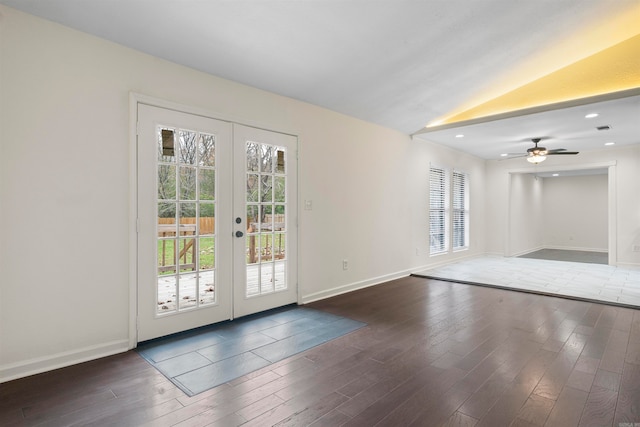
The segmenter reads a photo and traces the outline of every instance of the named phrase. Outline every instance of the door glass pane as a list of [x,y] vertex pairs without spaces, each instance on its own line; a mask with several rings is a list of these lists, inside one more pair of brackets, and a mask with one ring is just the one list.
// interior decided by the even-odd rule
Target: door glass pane
[[199,262],[198,264],[199,270],[211,270],[215,268],[215,237],[208,237],[206,238],[200,238],[199,241],[198,252]]
[[255,264],[258,260],[258,247],[256,243],[258,235],[257,232],[259,228],[259,205],[247,205],[247,227],[246,234],[247,232],[246,243],[246,260],[247,264]]
[[196,200],[196,172],[197,172],[195,167],[180,167],[180,200]]
[[[195,309],[200,306],[215,303],[217,295],[215,285],[216,276],[215,213],[216,208],[215,199],[216,172],[215,165],[215,136],[190,130],[164,128],[160,127],[158,133],[158,170],[157,193],[158,202],[157,245],[157,314],[163,314],[188,309]],[[177,168],[175,162],[177,158],[180,164]]]
[[[179,215],[181,228],[183,224],[193,223],[196,216],[196,203],[180,203],[180,208]],[[190,230],[190,228],[185,228],[184,231]]]
[[265,263],[261,263],[260,287],[260,290],[262,294],[268,293],[272,293],[274,290],[273,263],[269,262]]
[[[158,203],[158,224],[173,224],[173,231],[175,234],[176,214],[176,203],[160,202],[162,203]],[[169,227],[169,230],[162,230],[165,231],[171,231],[171,227]]]
[[247,253],[246,262],[248,264],[256,264],[259,260],[259,248],[257,244],[259,235],[254,233],[255,234],[247,234],[246,241],[246,255]]
[[260,264],[247,265],[246,292],[246,297],[256,296],[260,295],[260,280],[259,276],[260,272]]
[[196,296],[197,288],[196,282],[197,277],[196,273],[180,274],[179,277],[179,293],[180,297],[178,302],[179,306],[179,309],[193,308],[197,306],[197,294]]
[[179,262],[180,268],[180,272],[189,271],[193,271],[196,269],[195,260],[196,262],[195,251],[196,253],[195,244],[195,238],[180,238],[179,241],[179,252],[177,257]]
[[285,244],[286,242],[284,233],[275,233],[273,240],[273,256],[275,260],[281,260],[285,258]]
[[158,234],[157,247],[157,257],[158,275],[165,275],[175,273],[176,258],[175,257],[175,248],[177,243],[175,239],[177,231],[176,214],[176,203],[168,203],[162,202],[158,204],[158,219],[157,230]]
[[286,192],[286,176],[285,172],[286,158],[286,149],[256,142],[246,142],[247,166],[247,228],[246,245],[247,280],[245,296],[249,297],[261,295],[287,289],[287,284],[285,279],[286,263],[285,252],[287,235],[285,226]]
[[269,145],[264,144],[260,144],[260,151],[261,159],[260,163],[261,167],[260,170],[265,174],[273,174],[273,152],[274,152],[273,148]]
[[198,186],[199,200],[215,200],[215,169],[200,169],[198,173]]
[[273,241],[271,233],[260,233],[260,261],[266,261],[271,260],[272,256],[272,241]]
[[158,153],[158,161],[161,162],[169,162],[167,163],[175,162],[175,130],[167,128],[158,128],[158,139],[157,143]]
[[215,203],[201,203],[199,211],[199,219],[198,223],[199,227],[198,231],[198,235],[211,235],[215,234]]
[[176,169],[175,165],[160,164],[158,167],[158,199],[163,200],[176,200]]
[[157,314],[163,314],[176,311],[177,279],[175,275],[169,275],[165,276],[158,277],[158,291]]
[[215,275],[213,270],[209,271],[204,271],[199,274],[198,278],[199,282],[200,296],[200,301],[199,301],[201,305],[212,304],[216,302],[215,287]]
[[276,166],[275,164],[276,169],[275,172],[279,174],[284,174],[285,172],[285,153],[284,148],[280,147],[275,147],[276,153]]
[[285,209],[286,209],[285,205],[275,205],[274,210],[275,208],[275,213],[273,216],[273,222],[274,220],[273,226],[275,231],[286,231],[286,220]]
[[247,142],[247,172],[257,172],[260,170],[259,151],[259,144],[252,142]]
[[204,166],[215,167],[215,135],[201,134],[200,138],[199,149],[199,165]]
[[179,133],[179,160],[181,163],[194,165],[196,164],[197,142],[197,132],[190,131],[186,130],[181,130]]
[[282,261],[278,262],[274,262],[275,291],[286,289],[285,272],[286,274],[286,263]]
[[258,231],[268,232],[273,230],[272,222],[273,218],[272,213],[272,205],[262,205],[261,207],[260,228]]
[[255,232],[258,227],[258,219],[259,205],[247,205],[247,232]]
[[259,186],[258,184],[259,180],[259,176],[256,174],[248,174],[247,177],[247,199],[246,197],[247,202],[259,202],[259,195],[258,190]]
[[260,202],[273,202],[273,190],[272,192],[273,184],[273,176],[269,175],[265,176],[266,175],[261,175],[260,180]]
[[286,192],[285,185],[285,176],[274,176],[274,186],[273,191],[274,197],[274,201],[284,203],[285,201],[285,196]]

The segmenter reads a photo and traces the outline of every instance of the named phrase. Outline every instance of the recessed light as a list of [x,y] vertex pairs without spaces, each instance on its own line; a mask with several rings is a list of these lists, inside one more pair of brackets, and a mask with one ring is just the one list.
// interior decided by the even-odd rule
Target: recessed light
[[597,113],[588,113],[590,114],[586,114],[585,117],[586,118],[588,119],[597,117],[600,115]]
[[553,177],[556,177],[560,175],[557,173],[552,174]]
[[616,145],[615,144],[615,142],[607,142],[603,145],[608,146]]
[[502,157],[506,157],[509,155],[506,153],[504,153],[499,155]]
[[462,134],[458,134],[454,136],[457,138],[462,138],[465,136]]

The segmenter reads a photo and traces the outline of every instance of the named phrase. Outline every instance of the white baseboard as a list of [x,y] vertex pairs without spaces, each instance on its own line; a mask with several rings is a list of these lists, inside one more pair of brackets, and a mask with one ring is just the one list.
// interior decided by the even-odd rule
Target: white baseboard
[[60,368],[128,351],[129,349],[129,340],[118,340],[74,350],[14,363],[4,365],[0,365],[0,383]]
[[479,256],[499,257],[505,257],[505,256],[504,252],[494,252],[488,251],[490,252],[486,252],[482,255]]
[[[420,267],[415,267],[410,270],[412,274],[423,271],[428,270],[434,269],[469,260],[485,256],[488,255],[484,253],[482,254],[477,254],[461,256],[454,258],[443,258],[438,262],[431,263]],[[438,259],[438,257],[434,257],[433,259]],[[502,256],[502,254],[499,255]]]
[[339,295],[360,289],[380,284],[388,281],[410,276],[410,270],[406,270],[398,272],[376,277],[361,281],[348,284],[325,290],[307,295],[302,296],[301,303],[305,304],[324,299]]
[[536,248],[527,249],[523,251],[520,251],[509,256],[510,257],[517,257],[534,252],[545,249],[549,248],[545,246],[541,246]]

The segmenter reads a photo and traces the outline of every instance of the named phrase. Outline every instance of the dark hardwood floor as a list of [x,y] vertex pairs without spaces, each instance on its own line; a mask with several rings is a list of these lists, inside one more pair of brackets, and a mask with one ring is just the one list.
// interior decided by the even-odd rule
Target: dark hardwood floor
[[640,423],[640,311],[636,310],[524,293],[410,277],[310,304],[314,308],[369,323],[357,331],[190,398],[134,352],[130,352],[2,384],[0,384],[0,426],[66,426],[70,425],[165,426],[342,426],[602,426],[625,427]]

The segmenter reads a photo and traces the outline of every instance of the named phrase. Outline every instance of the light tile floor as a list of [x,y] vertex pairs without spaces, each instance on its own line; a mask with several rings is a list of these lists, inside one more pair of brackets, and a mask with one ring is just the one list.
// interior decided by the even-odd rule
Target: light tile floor
[[521,258],[511,258],[495,256],[484,256],[446,265],[441,267],[413,272],[417,276],[430,277],[516,289],[551,295],[566,296],[579,299],[594,300],[630,306],[640,307],[640,268],[627,267],[623,268],[605,265]]

